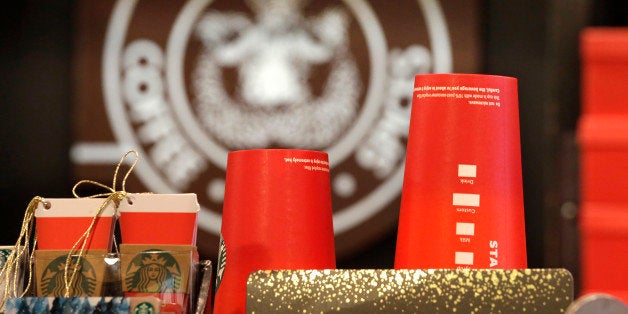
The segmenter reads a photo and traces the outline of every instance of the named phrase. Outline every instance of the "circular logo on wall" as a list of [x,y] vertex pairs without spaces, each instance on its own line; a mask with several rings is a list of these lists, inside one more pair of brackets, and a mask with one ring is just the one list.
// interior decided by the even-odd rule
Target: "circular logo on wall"
[[[228,151],[258,148],[299,148],[326,151],[329,155],[337,251],[340,257],[355,250],[394,225],[403,178],[404,160],[414,74],[451,71],[451,52],[446,24],[438,2],[426,0],[372,3],[367,1],[265,0],[224,1],[197,0],[185,2],[120,1],[115,4],[107,27],[102,64],[105,105],[113,133],[120,147],[138,149],[142,158],[135,171],[148,190],[157,193],[195,192],[202,207],[199,217],[199,248],[203,254],[215,257],[218,251],[226,161]],[[413,23],[394,17],[402,13]]]

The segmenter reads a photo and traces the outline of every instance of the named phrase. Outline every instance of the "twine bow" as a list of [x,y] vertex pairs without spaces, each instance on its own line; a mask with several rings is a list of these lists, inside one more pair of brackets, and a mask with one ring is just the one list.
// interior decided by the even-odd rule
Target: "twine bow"
[[[0,272],[0,282],[4,282],[4,290],[0,299],[0,309],[3,308],[7,299],[12,297],[23,297],[30,288],[32,279],[34,248],[29,254],[30,246],[30,240],[34,223],[34,217],[35,211],[40,203],[48,204],[45,199],[39,196],[35,196],[29,203],[26,209],[18,239],[13,249],[7,258]],[[21,264],[25,255],[29,256],[28,262],[29,274],[27,284],[22,293],[18,296],[18,286],[20,282]],[[35,234],[33,238],[32,248],[36,246],[37,239]]]
[[[126,186],[126,181],[138,162],[139,158],[138,152],[134,150],[128,150],[120,160],[116,167],[113,177],[113,181],[111,187],[99,182],[91,180],[82,180],[76,183],[72,189],[73,196],[77,198],[91,198],[106,197],[94,216],[88,228],[76,242],[68,253],[66,260],[64,271],[65,297],[70,297],[70,289],[73,285],[75,280],[77,271],[80,270],[81,260],[85,253],[85,245],[89,242],[91,234],[100,215],[110,202],[113,202],[116,211],[121,201],[127,197]],[[79,196],[76,189],[83,184],[91,184],[107,190],[107,192],[86,196]],[[121,183],[121,191],[116,190],[117,184],[117,179],[120,168],[124,161],[131,153],[135,155],[134,160],[124,176]],[[79,246],[76,262],[70,263]],[[72,268],[71,275],[69,274],[72,263]]]

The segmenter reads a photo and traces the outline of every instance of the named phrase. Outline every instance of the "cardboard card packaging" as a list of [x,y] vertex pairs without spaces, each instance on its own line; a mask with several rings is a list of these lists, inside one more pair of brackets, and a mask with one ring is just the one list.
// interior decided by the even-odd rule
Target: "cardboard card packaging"
[[194,290],[196,279],[196,273],[199,261],[197,247],[180,245],[143,245],[121,244],[120,251],[122,289],[126,297],[151,296],[157,296],[162,302],[162,313],[171,311],[185,313],[190,307],[190,301],[194,299]]
[[[79,267],[75,275],[75,279],[70,287],[69,292],[69,297],[89,297],[100,296],[101,294],[105,271],[105,262],[106,250],[90,250],[89,253],[80,257],[73,255],[70,259],[68,278],[71,276],[74,267]],[[36,295],[42,297],[65,297],[65,286],[64,275],[67,261],[68,251],[64,250],[37,250],[35,253],[35,273]]]

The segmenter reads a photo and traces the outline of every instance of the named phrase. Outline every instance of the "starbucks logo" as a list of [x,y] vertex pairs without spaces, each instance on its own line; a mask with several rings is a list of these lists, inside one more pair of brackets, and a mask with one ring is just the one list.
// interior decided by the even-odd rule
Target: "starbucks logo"
[[227,262],[227,255],[226,246],[223,238],[221,234],[219,242],[219,249],[217,261],[216,281],[216,285],[215,289],[218,290],[222,281]]
[[[61,297],[65,296],[65,288],[64,273],[66,266],[67,256],[60,256],[51,261],[45,268],[40,279],[42,295],[47,296]],[[84,258],[81,258],[74,280],[69,290],[69,296],[91,296],[95,294],[97,280],[95,270],[91,263]],[[69,270],[73,270],[76,266],[78,256],[73,256],[70,260]]]
[[[384,2],[309,0],[265,0],[226,1],[199,0],[162,4],[149,1],[117,1],[112,10],[105,38],[102,59],[103,94],[108,118],[116,143],[115,147],[92,145],[80,150],[80,160],[102,161],[106,154],[117,156],[128,149],[136,149],[143,158],[134,171],[149,191],[157,193],[195,192],[203,210],[199,213],[200,253],[216,257],[219,240],[226,162],[228,151],[257,148],[300,148],[326,151],[329,155],[334,214],[334,227],[340,256],[393,227],[398,207],[395,203],[400,196],[414,74],[451,71],[451,52],[446,24],[438,0]],[[396,11],[413,22],[392,19]]]
[[178,262],[173,255],[165,251],[151,249],[137,254],[131,261],[125,272],[125,285],[129,292],[158,293],[170,293],[180,291],[181,283],[181,269]]
[[133,313],[136,314],[152,314],[156,312],[154,307],[151,303],[147,302],[144,302],[140,303],[134,308]]

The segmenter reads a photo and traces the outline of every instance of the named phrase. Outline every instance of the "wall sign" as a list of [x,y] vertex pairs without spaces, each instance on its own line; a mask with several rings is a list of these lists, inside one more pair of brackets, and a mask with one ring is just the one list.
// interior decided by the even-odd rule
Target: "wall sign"
[[76,134],[71,156],[78,177],[96,179],[108,177],[107,171],[127,149],[134,148],[142,158],[135,171],[135,185],[156,193],[196,192],[202,209],[199,215],[199,251],[212,258],[217,255],[227,152],[239,149],[278,147],[324,150],[329,153],[336,239],[338,257],[345,256],[395,227],[402,181],[414,74],[433,72],[472,72],[477,70],[478,48],[476,7],[475,3],[429,0],[388,2],[352,0],[338,1],[299,0],[193,1],[122,1],[82,2],[79,7],[76,49]]

